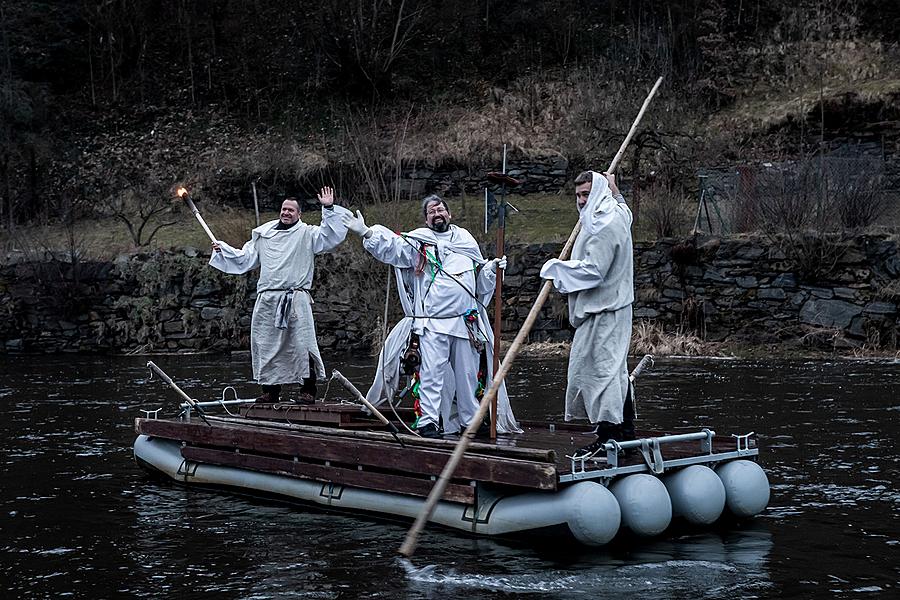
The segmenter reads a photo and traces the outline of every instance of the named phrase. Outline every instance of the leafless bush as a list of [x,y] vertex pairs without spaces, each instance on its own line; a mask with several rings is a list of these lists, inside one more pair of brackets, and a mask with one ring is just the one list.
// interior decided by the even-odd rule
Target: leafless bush
[[760,167],[743,166],[726,173],[710,172],[704,183],[708,197],[712,199],[723,232],[762,232],[780,249],[800,276],[808,280],[815,280],[827,275],[845,252],[842,236],[873,226],[885,213],[891,198],[885,190],[883,161],[866,157],[814,156],[802,160],[771,164]]
[[122,189],[106,197],[95,207],[102,216],[111,217],[121,222],[126,228],[135,246],[140,247],[147,246],[161,229],[174,225],[178,221],[170,216],[174,206],[173,200],[174,194],[167,194],[163,185],[145,184]]
[[86,283],[102,268],[101,263],[82,260],[86,254],[86,245],[82,236],[77,233],[73,221],[65,218],[65,245],[61,247],[51,246],[39,229],[30,234],[18,233],[14,234],[15,242],[23,257],[22,265],[25,273],[34,282],[36,295],[54,309],[57,314],[64,318],[84,313],[90,306],[91,302]]
[[361,85],[375,96],[390,90],[392,77],[396,63],[420,28],[423,9],[414,2],[348,2],[332,0],[323,6],[323,27],[329,34],[322,37],[324,53],[346,84],[352,86]]
[[690,217],[688,215],[690,202],[680,182],[667,178],[655,178],[650,185],[641,191],[641,209],[640,218],[650,225],[658,238],[667,237],[673,237],[686,231]]
[[711,345],[704,342],[697,336],[682,331],[668,332],[659,324],[653,321],[645,320],[637,320],[633,327],[630,352],[634,355],[652,354],[658,356],[674,355],[689,356],[708,355],[715,352]]
[[364,202],[371,203],[399,201],[403,195],[402,180],[407,132],[412,113],[410,109],[401,121],[392,135],[385,137],[380,130],[378,117],[370,113],[348,113],[344,126],[345,142],[352,150],[355,178],[350,183],[354,197]]
[[862,230],[875,224],[885,212],[890,198],[885,191],[884,163],[877,161],[844,161],[833,166],[840,166],[840,170],[830,170],[827,174],[828,190],[833,199],[835,211],[842,227],[848,230]]

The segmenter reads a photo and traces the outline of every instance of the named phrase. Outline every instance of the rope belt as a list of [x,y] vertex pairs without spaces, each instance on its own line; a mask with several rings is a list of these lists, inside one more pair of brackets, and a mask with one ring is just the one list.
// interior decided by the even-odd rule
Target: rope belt
[[288,323],[292,310],[293,296],[295,292],[305,292],[310,298],[310,303],[312,303],[311,291],[309,289],[297,287],[282,289],[268,289],[260,290],[258,294],[270,292],[279,292],[283,293],[276,304],[274,326],[278,329],[284,330],[288,328]]
[[480,330],[478,322],[478,314],[477,309],[472,309],[462,314],[438,317],[434,316],[427,316],[407,315],[413,319],[451,319],[463,317],[470,343],[476,351],[481,352],[487,339],[485,335]]

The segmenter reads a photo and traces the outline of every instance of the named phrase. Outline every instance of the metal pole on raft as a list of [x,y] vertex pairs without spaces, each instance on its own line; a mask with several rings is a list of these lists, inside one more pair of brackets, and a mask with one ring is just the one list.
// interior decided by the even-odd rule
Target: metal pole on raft
[[[502,314],[502,300],[503,270],[498,268],[495,275],[496,279],[494,303],[494,340],[492,373],[497,374],[499,366],[500,338]],[[501,197],[497,212],[498,225],[495,256],[499,258],[503,256],[505,249],[505,201],[506,183],[501,183]],[[490,405],[490,436],[492,440],[496,439],[497,409],[497,395],[495,394]],[[506,176],[506,143],[503,148],[502,174]]]
[[201,419],[208,425],[210,425],[209,421],[207,420],[204,412],[197,402],[187,394],[159,367],[152,361],[148,361],[146,366],[151,370],[151,373],[154,372],[166,383],[176,391],[179,395],[183,397],[189,406],[194,410],[196,410]]
[[[408,531],[398,553],[408,558],[412,556],[416,548],[418,537],[433,513],[437,503],[443,495],[445,490],[467,447],[473,438],[510,367],[548,297],[553,283],[548,280],[543,285],[537,298],[520,330],[506,354],[498,372],[494,376],[491,386],[482,399],[478,410],[467,429],[462,436],[431,491],[415,521]],[[642,118],[663,79],[661,76],[651,89],[629,131],[606,173],[614,173]],[[575,226],[559,256],[560,260],[567,259],[581,228],[580,220]]]
[[378,420],[388,427],[389,431],[402,447],[406,446],[398,436],[399,431],[395,425],[391,422],[373,405],[365,397],[341,372],[334,368],[332,374],[333,378],[337,379],[342,386],[354,395],[355,399],[368,409]]

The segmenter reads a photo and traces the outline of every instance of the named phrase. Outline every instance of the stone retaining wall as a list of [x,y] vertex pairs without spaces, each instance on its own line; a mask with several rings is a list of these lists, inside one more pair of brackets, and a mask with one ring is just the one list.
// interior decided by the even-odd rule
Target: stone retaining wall
[[[635,320],[654,320],[666,330],[692,332],[706,340],[750,344],[795,344],[822,349],[863,347],[891,349],[898,348],[898,303],[900,299],[900,252],[897,240],[884,236],[863,236],[805,248],[806,257],[793,247],[773,245],[770,240],[750,238],[663,240],[635,247]],[[75,352],[192,351],[248,348],[250,317],[255,295],[255,276],[227,276],[207,266],[208,257],[189,247],[181,251],[122,256],[111,262],[21,263],[0,268],[0,352]],[[388,269],[367,256],[352,239],[340,247],[337,253],[318,257],[313,307],[322,349],[367,351],[380,340]],[[504,290],[503,330],[511,337],[520,327],[540,290],[539,269],[544,260],[559,254],[560,244],[512,246]],[[569,340],[571,335],[564,298],[554,293],[545,305],[531,335],[531,340]],[[396,322],[400,315],[391,289],[388,323]],[[814,264],[819,259],[818,273],[802,275],[797,266]]]
[[[487,170],[474,168],[464,169],[453,165],[438,167],[422,167],[403,171],[399,183],[400,189],[414,197],[421,197],[432,192],[453,196],[457,196],[463,191],[468,194],[480,195],[487,184],[485,176]],[[570,163],[563,157],[541,157],[508,163],[507,174],[519,180],[520,184],[516,189],[516,193],[556,193],[576,176],[568,173]],[[492,191],[497,192],[500,186],[490,185]],[[502,166],[498,165],[494,170],[500,171]]]

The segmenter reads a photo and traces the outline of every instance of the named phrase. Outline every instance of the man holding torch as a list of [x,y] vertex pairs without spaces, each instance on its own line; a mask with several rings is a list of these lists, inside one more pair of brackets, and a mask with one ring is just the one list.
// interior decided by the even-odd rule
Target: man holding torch
[[321,226],[312,226],[301,222],[301,207],[296,198],[287,198],[282,204],[279,219],[268,222],[252,230],[251,239],[239,250],[219,240],[212,242],[213,254],[208,264],[228,274],[244,274],[258,267],[260,271],[251,325],[251,352],[253,375],[262,387],[263,393],[256,401],[274,403],[279,400],[282,384],[302,383],[298,402],[313,403],[316,396],[316,379],[325,377],[324,365],[319,352],[311,307],[311,289],[314,271],[314,256],[332,249],[344,240],[347,230],[341,219],[342,215],[352,216],[349,210],[334,204],[333,188],[323,187],[318,196],[322,209]]

